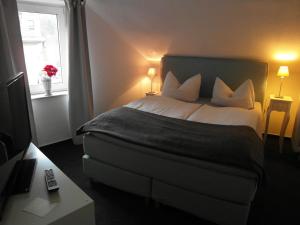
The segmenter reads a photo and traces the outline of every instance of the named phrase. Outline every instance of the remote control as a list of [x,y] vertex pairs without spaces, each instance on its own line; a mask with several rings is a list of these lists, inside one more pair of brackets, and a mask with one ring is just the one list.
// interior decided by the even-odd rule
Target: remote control
[[55,179],[53,170],[51,169],[47,170],[45,170],[45,178],[46,184],[48,191],[55,191],[59,189],[59,187]]

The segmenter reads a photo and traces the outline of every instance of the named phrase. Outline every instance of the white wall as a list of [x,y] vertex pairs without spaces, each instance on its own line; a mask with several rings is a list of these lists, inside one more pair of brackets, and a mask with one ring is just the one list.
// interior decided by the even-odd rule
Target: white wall
[[68,107],[68,95],[61,95],[52,97],[33,99],[32,101],[34,117],[36,126],[38,142],[39,146],[43,146],[65,140],[71,138],[69,126]]
[[[159,58],[165,54],[195,55],[206,56],[237,57],[261,59],[268,62],[270,66],[267,94],[277,93],[280,81],[275,75],[278,66],[286,62],[275,62],[273,57],[276,52],[297,52],[300,56],[300,0],[253,0],[249,1],[241,0],[228,0],[224,1],[216,0],[153,0],[149,1],[143,0],[88,0],[87,14],[88,31],[94,87],[94,96],[96,108],[99,112],[113,105],[117,105],[140,96],[133,88],[137,91],[138,81],[146,69],[141,67],[147,63],[140,63],[144,60],[150,62],[154,58]],[[286,81],[283,88],[283,93],[297,99],[300,93],[299,87],[300,81],[300,67],[299,60],[290,64],[290,76]],[[282,115],[275,112],[271,118],[270,133],[278,134]],[[293,104],[291,122],[288,128],[287,136],[291,135],[296,110],[298,105],[297,101]]]
[[146,91],[144,87],[141,84],[144,78],[143,74],[146,74],[147,62],[138,52],[124,41],[93,9],[94,8],[87,6],[87,21],[89,48],[93,91],[94,99],[95,113],[98,114],[112,108],[126,103],[136,98],[142,97]]

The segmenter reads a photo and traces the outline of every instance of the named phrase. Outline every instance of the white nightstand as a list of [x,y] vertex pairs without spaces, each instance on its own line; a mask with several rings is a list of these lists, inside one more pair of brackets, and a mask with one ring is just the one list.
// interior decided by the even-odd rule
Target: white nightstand
[[270,101],[266,114],[266,123],[264,135],[264,142],[266,142],[266,140],[268,132],[269,123],[270,115],[272,111],[284,112],[285,113],[280,132],[280,138],[279,142],[280,152],[281,154],[282,151],[284,136],[290,117],[290,113],[291,105],[293,101],[291,97],[287,96],[281,97],[283,98],[278,98],[273,95],[270,96]]
[[161,94],[158,92],[148,92],[144,94],[147,96],[156,96]]

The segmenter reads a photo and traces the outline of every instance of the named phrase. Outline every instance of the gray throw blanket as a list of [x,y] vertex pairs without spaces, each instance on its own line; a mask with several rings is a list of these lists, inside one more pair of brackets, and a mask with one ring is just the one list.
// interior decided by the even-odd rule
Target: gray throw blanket
[[252,128],[245,126],[232,126],[208,124],[189,121],[162,116],[126,107],[121,107],[101,114],[78,129],[77,134],[82,134],[88,132],[98,132],[133,143],[169,153],[208,161],[221,164],[228,165],[252,171],[258,174],[258,178],[263,178],[263,157],[264,153],[263,144],[261,140]]

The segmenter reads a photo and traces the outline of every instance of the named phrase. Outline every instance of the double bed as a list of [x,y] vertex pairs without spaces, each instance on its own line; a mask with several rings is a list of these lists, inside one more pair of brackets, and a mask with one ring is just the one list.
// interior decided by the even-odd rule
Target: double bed
[[[189,103],[163,96],[149,96],[132,102],[118,109],[106,113],[98,118],[98,123],[107,124],[99,129],[94,129],[97,124],[94,120],[80,128],[79,133],[84,133],[84,144],[83,169],[86,175],[95,180],[122,190],[137,194],[186,211],[218,224],[231,225],[247,224],[247,219],[251,205],[263,176],[262,166],[263,154],[261,135],[262,106],[267,75],[269,66],[265,63],[253,60],[178,56],[164,56],[162,60],[162,72],[161,76],[163,82],[168,71],[172,71],[181,83],[190,77],[200,72],[202,76],[202,82],[198,102]],[[254,108],[250,110],[232,107],[218,107],[210,103],[214,84],[216,77],[221,77],[232,89],[236,88],[247,79],[252,79],[256,96]],[[205,152],[209,153],[213,149],[214,155],[206,156]],[[247,152],[248,142],[252,149]],[[117,118],[115,124],[110,123]],[[117,129],[110,128],[119,125]]]

